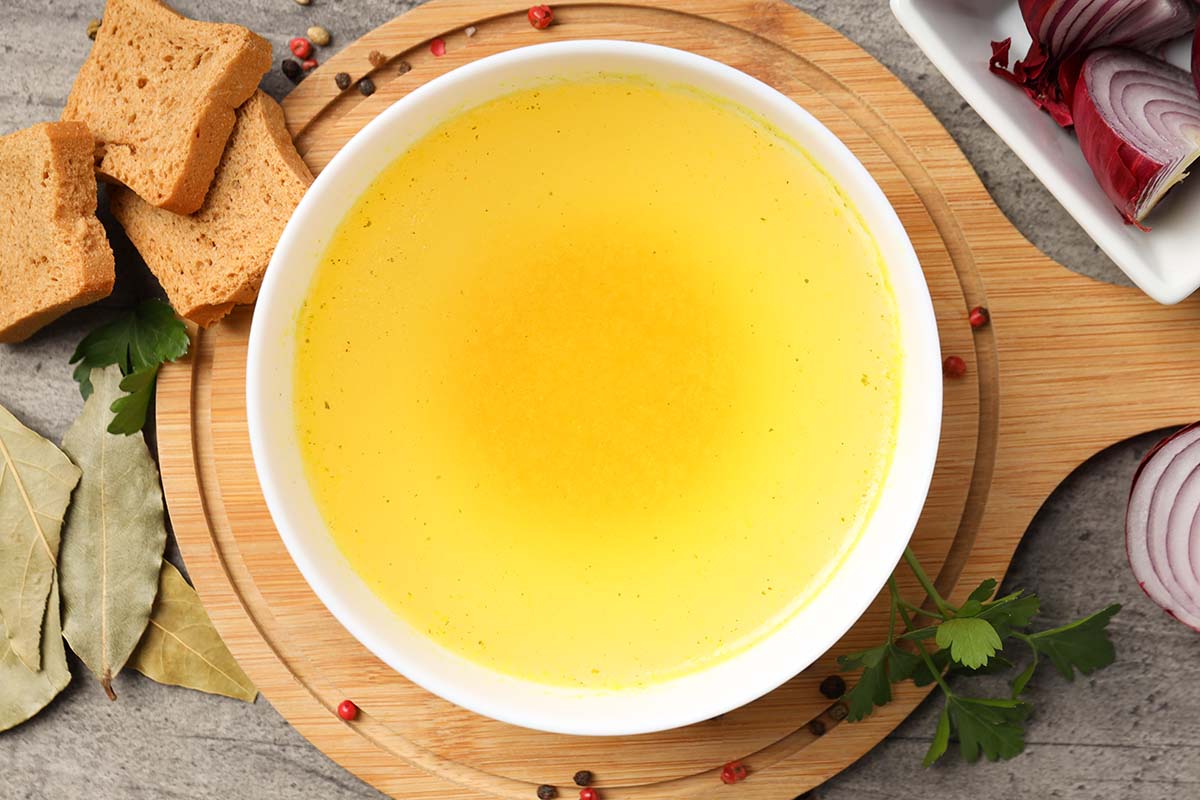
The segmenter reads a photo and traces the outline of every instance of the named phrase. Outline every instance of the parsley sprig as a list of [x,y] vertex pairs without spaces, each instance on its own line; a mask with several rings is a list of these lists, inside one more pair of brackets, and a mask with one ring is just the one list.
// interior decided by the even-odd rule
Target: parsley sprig
[[[946,754],[951,740],[956,740],[961,757],[972,763],[982,755],[992,761],[1013,758],[1025,748],[1024,723],[1032,708],[1022,697],[1044,656],[1066,680],[1074,680],[1076,672],[1086,675],[1112,663],[1116,653],[1105,629],[1121,606],[1113,604],[1082,619],[1060,627],[1035,631],[1030,628],[1041,604],[1036,596],[1019,591],[993,599],[998,583],[990,578],[979,585],[958,608],[944,599],[908,547],[903,558],[929,597],[929,607],[921,608],[901,598],[895,578],[889,578],[890,615],[888,641],[878,646],[838,659],[843,671],[862,670],[858,681],[844,696],[850,721],[861,720],[892,699],[892,684],[911,679],[918,687],[936,683],[946,700],[930,747],[923,761],[927,767]],[[1004,673],[1016,668],[1016,653],[1030,654],[1029,662],[1012,680],[1008,697],[979,698],[964,695],[950,687],[949,676]]]
[[124,377],[118,386],[128,394],[116,399],[109,408],[115,415],[107,430],[115,434],[133,434],[144,427],[159,368],[163,362],[176,360],[187,352],[189,343],[186,327],[175,315],[170,305],[158,299],[148,299],[116,318],[96,328],[81,341],[69,362],[76,365],[73,377],[79,382],[81,393],[85,399],[93,392],[90,377],[92,369],[118,364]]

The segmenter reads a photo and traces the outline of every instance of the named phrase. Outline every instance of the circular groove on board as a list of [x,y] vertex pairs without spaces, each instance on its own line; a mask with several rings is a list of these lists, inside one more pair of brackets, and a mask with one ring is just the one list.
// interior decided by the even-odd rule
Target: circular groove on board
[[[226,575],[247,615],[257,620],[263,641],[276,650],[282,668],[293,670],[293,679],[329,710],[342,696],[363,697],[369,721],[345,736],[365,735],[374,747],[441,775],[456,784],[498,795],[527,796],[530,784],[548,781],[565,784],[574,768],[584,764],[598,772],[604,785],[637,785],[639,797],[682,797],[708,785],[724,760],[747,756],[760,781],[744,785],[748,791],[783,763],[799,759],[819,741],[803,727],[829,704],[822,698],[814,702],[815,684],[833,666],[829,656],[814,670],[752,705],[734,712],[709,729],[711,745],[700,756],[674,760],[671,766],[620,771],[624,752],[641,748],[668,752],[689,748],[701,731],[690,729],[617,742],[610,740],[577,740],[520,730],[485,721],[425,695],[440,734],[428,725],[412,727],[412,708],[398,707],[390,696],[399,678],[370,658],[343,673],[323,654],[309,651],[332,639],[342,648],[348,637],[331,617],[325,623],[337,628],[318,642],[286,621],[296,594],[309,594],[306,586],[276,586],[271,573],[255,570],[256,558],[268,562],[272,545],[276,556],[283,548],[273,533],[243,549],[239,543],[255,531],[240,527],[234,518],[227,542],[216,542]],[[970,332],[962,320],[967,305],[963,294],[979,296],[970,251],[947,240],[962,237],[951,209],[904,142],[892,130],[862,129],[861,124],[882,124],[881,116],[835,78],[808,60],[728,24],[668,10],[597,6],[567,7],[570,12],[617,12],[634,33],[624,38],[677,41],[678,34],[652,36],[657,27],[628,19],[644,11],[656,21],[665,18],[693,20],[692,36],[701,37],[707,46],[690,45],[689,49],[718,56],[741,52],[730,39],[748,39],[756,57],[769,62],[771,71],[792,71],[772,82],[800,100],[844,138],[876,174],[888,176],[884,186],[911,231],[921,232],[917,243],[935,293],[944,342],[962,354],[974,347]],[[973,471],[976,440],[981,435],[979,386],[984,387],[984,405],[995,399],[995,373],[991,369],[976,382],[968,381],[949,392],[944,452],[954,451],[939,467],[936,483],[950,485],[936,510],[942,521],[934,536],[925,537],[926,522],[915,544],[930,565],[937,565],[952,547]],[[214,424],[193,428],[197,440],[209,437],[209,458],[219,461],[201,491],[209,502],[254,503],[258,491],[252,470],[233,481],[227,474],[228,455],[242,444],[233,437],[241,394],[236,375],[245,362],[237,353],[239,337],[244,348],[247,314],[203,335],[198,348],[227,359],[220,377],[233,378],[233,388],[218,389],[210,398]],[[871,743],[882,737],[904,714],[896,713],[874,725],[834,726],[820,742],[824,746],[843,737],[846,726],[871,733]],[[725,731],[761,724],[760,708],[769,712],[768,736],[742,737],[740,749],[731,753]],[[194,379],[198,393],[214,386],[214,359],[196,358]],[[878,611],[871,611],[859,624],[868,642],[881,635]],[[433,31],[457,30],[470,22],[467,8],[435,3],[428,10],[461,12],[461,23]],[[479,22],[476,38],[485,42],[490,26],[511,24],[511,14]],[[526,750],[538,738],[548,742],[535,749],[564,752],[559,758],[530,758]],[[502,757],[512,751],[514,761],[471,752],[499,739]],[[356,114],[372,114],[384,107],[370,98],[350,108]],[[848,48],[859,64],[890,76],[854,46]],[[312,156],[317,128],[300,122],[306,128],[305,155]],[[597,770],[598,753],[620,749],[621,755]],[[916,692],[897,700],[897,708],[907,710],[924,693]],[[813,35],[829,37],[829,30],[804,18]],[[817,767],[822,779],[850,761]],[[335,61],[308,80],[328,77],[339,68]],[[755,64],[725,57],[726,61],[756,74]],[[563,38],[587,34],[562,25]],[[852,761],[865,747],[849,746],[846,757]],[[339,129],[345,137],[361,124],[352,122]],[[289,124],[296,125],[293,101],[288,99]],[[196,441],[198,460],[206,459],[204,442]],[[802,686],[805,698],[786,697]],[[243,467],[248,451],[236,455]],[[786,14],[802,16],[785,5]],[[343,56],[353,56],[354,44]],[[350,639],[347,646],[362,649]]]
[[[789,78],[776,77],[773,81],[779,88],[799,98],[813,111],[821,100],[829,104],[817,114],[828,121],[842,110],[829,103],[827,96],[813,88],[812,84],[824,84],[833,93],[845,94],[846,90],[828,75],[815,69],[809,62],[772,44],[758,41],[756,56],[773,65],[776,72]],[[713,753],[697,756],[690,769],[708,769],[714,758],[742,757],[766,748],[793,734],[797,725],[803,726],[816,710],[811,703],[795,709],[796,713],[773,715],[768,721],[777,725],[760,725],[757,739],[740,744],[740,748],[731,752],[728,741],[714,742]],[[337,136],[345,136],[365,122],[393,97],[385,97],[382,105],[372,98],[370,106],[364,101],[347,107],[340,118],[326,116],[327,127],[314,129],[303,121],[296,122],[312,132],[313,137],[326,131],[326,140],[315,148],[331,154],[336,149],[328,126],[330,120],[351,118],[351,122],[337,129]],[[704,35],[711,52],[734,52],[731,39],[745,35],[725,25],[710,23]],[[417,65],[413,72],[402,75],[393,72],[387,78],[388,68],[380,68],[372,73],[380,94],[385,93],[389,82],[407,84],[421,64],[414,51],[402,51],[394,57]],[[505,763],[492,764],[488,766],[508,777],[531,781],[539,780],[546,773],[530,774],[545,768],[526,759],[517,765],[519,772]],[[817,698],[814,685],[820,678],[814,669],[796,683],[782,690]],[[643,747],[657,751],[661,745],[652,738],[634,737],[620,743],[631,762],[635,758],[629,749]],[[625,21],[635,26],[642,22],[639,11],[657,18],[675,19],[679,16],[676,12],[626,8],[631,12]],[[423,745],[433,750],[445,752],[444,743],[427,731],[413,731],[410,726],[408,735],[419,739]],[[689,751],[696,753],[696,738],[704,737],[712,726],[700,726],[689,743]],[[489,36],[488,23],[480,25],[476,39],[486,42]],[[851,104],[853,98],[845,97],[842,108],[862,108]],[[659,775],[663,779],[681,777],[687,773],[681,771],[671,775]],[[306,155],[311,156],[314,150],[314,142],[309,138]],[[753,64],[739,64],[735,60],[734,64],[755,72]],[[453,738],[462,739],[459,731],[452,731]],[[642,23],[641,30],[650,30],[653,26]],[[398,733],[404,721],[398,721],[395,727]],[[630,779],[630,783],[642,780],[640,776]],[[476,728],[479,723],[473,720],[469,727]],[[718,729],[712,733],[719,739],[721,734]],[[831,664],[826,663],[825,670],[833,669]],[[587,26],[587,20],[581,20],[580,25]],[[357,112],[361,120],[352,120]],[[438,726],[448,728],[443,720]],[[682,770],[682,765],[678,761],[675,766]],[[852,139],[843,133],[843,138]]]

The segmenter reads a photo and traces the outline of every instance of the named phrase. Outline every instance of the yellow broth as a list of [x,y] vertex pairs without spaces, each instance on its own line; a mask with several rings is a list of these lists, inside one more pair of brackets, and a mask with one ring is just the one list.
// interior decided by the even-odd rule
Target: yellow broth
[[455,654],[503,672],[547,684],[617,689],[659,682],[714,664],[767,635],[821,589],[863,528],[889,467],[898,411],[901,356],[894,301],[877,246],[838,187],[801,149],[746,112],[687,88],[658,86],[631,77],[603,76],[525,89],[466,111],[434,129],[384,170],[348,213],[324,255],[298,323],[295,410],[306,471],[322,515],[346,560],[393,611]]

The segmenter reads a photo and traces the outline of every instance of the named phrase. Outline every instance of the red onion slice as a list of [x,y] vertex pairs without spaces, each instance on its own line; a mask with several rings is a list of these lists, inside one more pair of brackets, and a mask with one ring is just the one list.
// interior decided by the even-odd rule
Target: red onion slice
[[[1174,564],[1181,552],[1194,551],[1192,535],[1195,519],[1195,511],[1188,515],[1194,488],[1190,486],[1180,514],[1171,514],[1181,491],[1191,476],[1200,472],[1200,422],[1181,430],[1161,442],[1146,456],[1135,475],[1126,515],[1126,540],[1128,557],[1136,579],[1148,596],[1170,614],[1188,626],[1200,631],[1200,600],[1187,588],[1198,584],[1195,562]],[[1186,585],[1177,580],[1177,575],[1192,573],[1192,580]],[[1181,550],[1177,543],[1180,537],[1188,539],[1188,547]],[[1200,494],[1196,494],[1196,508],[1200,510]]]
[[1165,62],[1125,48],[1107,48],[1091,53],[1083,63],[1079,82],[1075,87],[1072,110],[1076,131],[1083,152],[1101,187],[1128,223],[1139,224],[1171,188],[1187,176],[1187,169],[1200,155],[1200,101],[1190,74]]
[[1150,502],[1147,529],[1148,552],[1153,570],[1177,605],[1200,609],[1200,598],[1191,590],[1195,580],[1190,577],[1190,565],[1174,562],[1179,556],[1179,540],[1183,540],[1182,552],[1186,554],[1191,525],[1199,499],[1194,491],[1189,491],[1189,479],[1200,466],[1200,441],[1193,441],[1176,454],[1166,466],[1153,489]]
[[[1192,545],[1192,530],[1200,508],[1200,470],[1194,470],[1187,473],[1179,485],[1178,491],[1165,516],[1165,549],[1163,565],[1176,586],[1186,594],[1188,602],[1200,607],[1200,583],[1195,572],[1195,565],[1190,556]],[[1187,462],[1182,453],[1179,459],[1181,465]],[[1154,512],[1152,501],[1152,520]],[[1194,447],[1200,448],[1199,442]]]

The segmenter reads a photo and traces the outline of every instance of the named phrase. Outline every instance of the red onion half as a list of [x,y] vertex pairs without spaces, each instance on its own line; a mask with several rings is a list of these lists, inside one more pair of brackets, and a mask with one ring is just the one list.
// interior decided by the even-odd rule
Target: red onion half
[[1128,557],[1135,576],[1145,593],[1173,617],[1200,632],[1200,422],[1179,431],[1156,445],[1144,459],[1135,474],[1126,515],[1126,540]]
[[1110,48],[1094,51],[1084,62],[1074,93],[1073,115],[1080,146],[1100,185],[1128,223],[1139,224],[1173,185],[1187,177],[1187,169],[1200,155],[1200,97],[1189,73],[1160,60],[1126,48]]
[[1065,128],[1072,124],[1072,96],[1080,59],[1089,51],[1108,46],[1122,46],[1148,51],[1192,31],[1196,24],[1197,11],[1190,0],[1020,0],[1020,9],[1033,41],[1027,55],[1008,69],[1011,40],[992,43],[993,53],[988,65],[992,72],[1021,87],[1034,102]]

